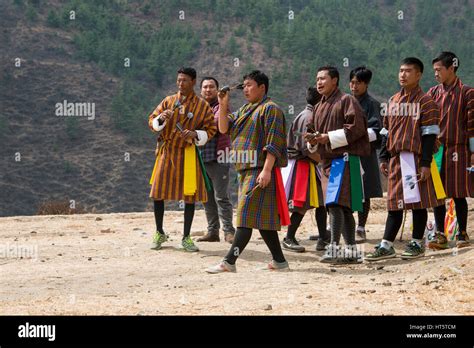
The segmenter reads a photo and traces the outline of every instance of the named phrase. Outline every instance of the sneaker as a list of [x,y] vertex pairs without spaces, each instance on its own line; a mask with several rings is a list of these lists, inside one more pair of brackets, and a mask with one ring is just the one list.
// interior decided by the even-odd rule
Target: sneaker
[[322,251],[326,250],[326,248],[330,243],[330,241],[326,241],[322,239],[318,239],[318,241],[316,245],[316,251]]
[[404,259],[413,259],[417,258],[422,257],[425,255],[425,248],[414,241],[410,241],[407,245],[405,251],[401,254],[401,258]]
[[282,244],[283,248],[288,250],[291,251],[300,253],[305,251],[305,248],[298,243],[296,239],[292,238],[293,239],[288,238],[284,238],[281,244]]
[[466,231],[462,231],[457,237],[456,247],[459,248],[471,246],[470,245],[469,237]]
[[338,254],[336,262],[338,264],[356,264],[361,263],[363,262],[363,258],[361,255],[360,251],[356,249],[355,245],[351,247],[346,246],[346,247],[343,251]]
[[262,270],[267,271],[265,270],[274,271],[288,271],[290,270],[289,265],[287,261],[281,262],[277,262],[274,260],[273,260],[266,265],[260,268],[260,270]]
[[365,256],[365,260],[370,261],[375,261],[392,258],[396,257],[396,253],[392,245],[389,250],[383,247],[379,244],[375,248],[374,252],[370,253],[369,253]]
[[436,232],[432,240],[428,243],[428,247],[429,249],[438,250],[447,249],[448,247],[448,241],[444,233],[442,232]]
[[190,236],[186,236],[182,241],[180,245],[180,248],[188,252],[195,252],[199,251],[199,249],[194,243]]
[[219,242],[220,240],[219,236],[220,235],[216,234],[207,233],[207,234],[197,240],[199,242]]
[[227,233],[224,233],[224,237],[225,241],[231,244],[233,243],[234,239],[234,234],[229,232],[225,232]]
[[236,268],[235,264],[233,265],[229,264],[227,261],[223,260],[218,264],[214,266],[207,268],[206,271],[207,273],[214,274],[227,272],[231,272],[236,273]]
[[320,259],[320,262],[323,263],[330,263],[332,264],[337,263],[338,247],[338,246],[334,244],[334,245],[329,244],[326,248],[326,252],[324,254]]
[[366,232],[364,227],[360,226],[358,226],[356,231],[355,240],[356,238],[356,243],[363,243],[367,240],[366,237]]
[[162,243],[166,242],[168,238],[166,234],[161,234],[163,233],[156,232],[153,238],[153,241],[154,245],[153,249],[158,250],[162,248]]

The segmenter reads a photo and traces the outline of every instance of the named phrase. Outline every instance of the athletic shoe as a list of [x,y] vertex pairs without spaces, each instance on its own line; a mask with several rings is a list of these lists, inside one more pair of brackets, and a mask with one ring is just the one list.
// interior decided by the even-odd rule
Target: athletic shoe
[[365,256],[365,260],[370,261],[375,261],[392,258],[396,257],[396,253],[392,245],[389,250],[383,247],[379,244],[375,248],[374,252],[370,253],[369,253]]
[[194,243],[190,236],[186,236],[182,241],[180,245],[180,248],[188,252],[195,252],[199,251],[199,249]]
[[364,227],[360,226],[358,226],[356,232],[356,237],[355,235],[356,243],[364,243],[366,240],[366,232]]
[[162,243],[166,242],[168,238],[167,235],[157,232],[156,232],[153,238],[153,241],[154,245],[153,249],[158,250],[162,248]]
[[269,271],[288,271],[290,270],[289,265],[287,261],[281,262],[277,262],[273,260],[263,267],[260,268],[260,270]]
[[428,243],[428,247],[429,249],[438,250],[447,249],[448,247],[448,241],[446,237],[443,232],[436,232],[432,240]]
[[231,272],[236,273],[236,268],[235,264],[233,265],[229,264],[227,261],[223,260],[218,264],[214,266],[207,268],[206,271],[207,273],[214,274],[227,272]]
[[300,253],[305,251],[305,248],[298,243],[296,239],[292,238],[293,239],[288,238],[284,238],[281,244],[283,248],[288,250]]
[[405,250],[401,255],[402,260],[403,259],[413,259],[423,257],[425,254],[425,248],[414,241],[410,241],[407,245],[407,246]]

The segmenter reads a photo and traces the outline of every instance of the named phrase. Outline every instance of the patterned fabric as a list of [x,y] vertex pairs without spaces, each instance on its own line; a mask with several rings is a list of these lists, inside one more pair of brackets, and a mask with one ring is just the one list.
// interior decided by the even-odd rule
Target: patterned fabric
[[441,132],[439,138],[444,145],[440,175],[448,198],[457,198],[474,197],[474,175],[469,173],[465,168],[470,167],[470,159],[469,138],[474,136],[474,89],[463,84],[459,78],[456,79],[452,86],[446,86],[440,84],[431,88],[428,93],[436,102],[440,109],[441,118],[440,123],[440,128]]
[[228,148],[230,148],[230,139],[228,135],[219,133],[218,128],[218,117],[219,105],[217,101],[213,102],[210,105],[214,114],[214,122],[217,129],[216,135],[211,139],[203,146],[198,147],[201,153],[202,158],[204,163],[218,160],[217,159],[217,155],[218,151],[224,151]]
[[[228,133],[232,140],[232,150],[237,152],[242,151],[256,151],[257,159],[256,167],[261,168],[264,166],[267,151],[276,157],[275,167],[285,167],[287,163],[286,131],[285,126],[285,118],[283,112],[279,106],[266,97],[259,104],[245,104],[237,111],[229,115],[229,129]],[[251,163],[236,163],[236,170],[239,171],[253,168]]]
[[[367,130],[367,120],[361,107],[356,98],[350,95],[342,93],[338,88],[328,97],[323,97],[320,102],[316,105],[313,117],[314,117],[315,130],[322,134],[326,134],[330,131],[344,129],[345,136],[347,140],[348,145],[333,149],[329,143],[325,145],[317,145],[317,151],[322,156],[324,173],[328,175],[331,167],[332,159],[336,158],[340,158],[348,154],[359,156],[367,156],[370,152],[370,145]],[[344,171],[340,193],[336,204],[351,208],[351,201],[350,170],[348,164]],[[323,179],[323,191],[327,192],[327,182]]]
[[232,139],[232,151],[255,151],[257,158],[256,166],[252,167],[252,163],[236,163],[239,181],[239,188],[237,212],[237,227],[243,227],[267,230],[281,230],[281,222],[278,211],[276,196],[275,168],[272,172],[271,181],[265,189],[256,188],[256,180],[264,165],[267,151],[276,157],[274,168],[287,165],[287,155],[285,121],[284,115],[280,107],[265,96],[261,103],[255,104],[246,104],[229,116],[229,134]]
[[[420,202],[407,204],[403,199],[403,189],[400,159],[399,152],[406,151],[414,153],[417,174],[419,171],[422,152],[422,145],[421,126],[439,125],[439,108],[431,97],[424,93],[419,86],[408,93],[403,89],[389,99],[388,112],[383,119],[384,128],[388,130],[388,135],[386,147],[391,156],[388,168],[389,172],[388,181],[388,202],[387,207],[389,211],[397,210],[424,209],[437,206],[443,204],[443,200],[437,200],[433,182],[431,177],[427,180],[423,182],[418,182],[421,200]],[[408,112],[403,115],[396,115],[391,112],[402,107],[407,111],[414,111],[404,107],[409,104],[400,104],[403,103],[410,103],[409,105],[419,105],[419,115]],[[437,145],[435,145],[435,152]]]
[[[183,192],[184,186],[184,150],[186,146],[196,146],[186,142],[181,136],[179,131],[176,127],[176,123],[179,121],[184,129],[197,130],[203,130],[207,132],[208,140],[212,138],[217,130],[214,120],[214,116],[208,102],[192,93],[179,108],[176,108],[172,116],[167,122],[165,127],[158,134],[156,170],[150,193],[150,198],[157,200],[183,200],[187,203],[193,203],[197,201],[207,202],[207,194],[203,177],[200,166],[197,164],[197,193],[193,196],[184,196]],[[153,119],[167,109],[172,110],[176,102],[182,98],[179,93],[167,97],[160,103],[149,117],[149,127],[154,131],[152,125]],[[199,163],[197,157],[195,163]]]
[[[292,123],[287,135],[288,157],[290,159],[296,159],[295,167],[292,174],[290,188],[290,193],[288,198],[289,204],[294,196],[296,180],[296,175],[299,161],[310,161],[317,167],[317,162],[313,161],[309,156],[310,154],[307,148],[306,142],[303,137],[299,133],[306,133],[306,126],[312,122],[312,117],[314,109],[312,105],[308,104],[302,112],[296,116]],[[308,184],[306,196],[306,200],[304,203],[303,207],[297,207],[293,205],[292,212],[297,212],[303,215],[308,210],[314,208],[310,203],[310,175],[308,175]],[[316,175],[316,182],[318,194],[319,206],[324,206],[324,198],[320,179]]]
[[380,142],[381,138],[379,134],[382,127],[382,124],[380,112],[380,103],[369,95],[367,92],[359,98],[357,98],[366,116],[368,128],[371,128],[377,134],[377,141],[370,142],[371,148],[370,156],[362,157],[360,159],[364,172],[363,178],[364,190],[364,195],[366,199],[378,197],[383,197],[379,167],[378,156],[377,158],[376,148],[380,146]]

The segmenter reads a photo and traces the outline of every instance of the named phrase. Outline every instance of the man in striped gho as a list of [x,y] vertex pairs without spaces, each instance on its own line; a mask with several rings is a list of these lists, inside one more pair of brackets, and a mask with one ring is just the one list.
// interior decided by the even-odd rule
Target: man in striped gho
[[153,240],[156,249],[160,249],[167,238],[163,228],[164,200],[170,200],[184,202],[184,232],[180,247],[187,251],[194,252],[199,250],[190,237],[190,232],[195,210],[195,202],[199,201],[203,202],[207,201],[207,193],[196,147],[204,145],[217,131],[212,110],[207,102],[195,94],[194,89],[196,82],[196,71],[192,68],[181,68],[178,72],[177,81],[178,93],[167,97],[160,103],[149,117],[149,128],[158,135],[155,165],[150,183],[151,187],[150,196],[154,201],[154,211],[157,230]]

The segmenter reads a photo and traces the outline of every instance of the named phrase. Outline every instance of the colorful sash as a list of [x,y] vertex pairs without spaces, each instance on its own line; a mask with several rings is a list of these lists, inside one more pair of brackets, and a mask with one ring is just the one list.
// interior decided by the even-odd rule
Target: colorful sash
[[151,177],[149,183],[151,185],[152,185],[155,179],[156,170],[158,165],[158,161],[159,159],[157,155],[156,158],[154,166]]
[[288,160],[288,165],[285,167],[281,168],[282,180],[284,185],[286,196],[286,197],[290,198],[290,193],[293,174],[296,161],[297,160],[291,159]]
[[438,169],[436,159],[435,161],[434,157],[431,163],[431,169],[430,167],[431,175],[436,194],[436,196],[438,200],[446,198],[446,194],[441,180],[439,171]]
[[349,155],[350,180],[351,188],[351,207],[354,212],[356,211],[361,212],[363,211],[363,185],[361,175],[361,165],[359,156]]
[[293,205],[297,207],[303,207],[306,201],[307,197],[307,191],[308,187],[310,164],[306,161],[298,161],[296,167],[296,171],[294,188],[293,197]]
[[415,164],[414,153],[404,151],[400,153],[400,161],[402,177],[404,203],[416,203],[421,201],[418,183],[417,182],[418,178]]
[[438,168],[440,172],[442,167],[443,153],[444,149],[444,145],[442,145],[438,148],[440,149],[435,153],[433,157],[436,162],[437,168]]
[[309,176],[310,182],[310,206],[317,208],[319,207],[319,201],[317,185],[315,164],[311,162],[310,163],[310,178]]
[[201,170],[205,184],[205,187],[208,192],[211,192],[213,188],[212,186],[212,182],[208,176],[203,160],[201,154],[199,150],[196,150],[197,155],[199,162]]
[[287,199],[284,188],[280,168],[275,168],[275,180],[277,204],[278,212],[280,219],[281,226],[286,226],[290,225],[290,219],[288,207],[287,203]]
[[190,146],[186,146],[184,150],[184,196],[194,196],[197,190],[197,179],[196,156],[196,148],[195,144]]
[[345,162],[343,156],[332,160],[330,171],[326,193],[326,200],[325,205],[335,204],[339,203],[338,202],[339,196],[342,184],[345,166]]

